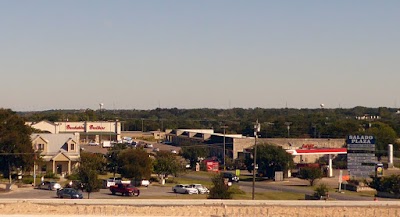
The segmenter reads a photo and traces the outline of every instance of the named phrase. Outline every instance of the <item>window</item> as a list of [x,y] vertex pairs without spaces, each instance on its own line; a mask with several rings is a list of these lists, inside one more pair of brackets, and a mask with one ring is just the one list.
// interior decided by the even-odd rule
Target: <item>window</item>
[[37,144],[37,150],[44,150],[44,144]]
[[70,150],[73,151],[75,150],[75,145],[76,144],[72,143],[70,145]]

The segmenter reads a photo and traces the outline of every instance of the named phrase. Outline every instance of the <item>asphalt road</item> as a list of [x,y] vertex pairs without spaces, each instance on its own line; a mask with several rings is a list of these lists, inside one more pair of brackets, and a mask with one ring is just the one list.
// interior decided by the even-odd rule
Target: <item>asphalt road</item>
[[[0,198],[24,199],[52,199],[50,198],[57,199],[56,191],[47,190],[39,189],[35,189],[31,187],[26,188],[22,188],[16,189],[10,192],[1,193]],[[168,196],[170,197],[179,196],[172,192],[171,187],[151,186],[147,188],[143,187],[139,188],[141,192],[139,198],[145,198],[157,196]],[[100,189],[100,192],[92,192],[89,197],[92,199],[133,199],[137,198],[136,196],[126,197],[128,196],[123,196],[119,194],[113,196],[109,190],[110,189]],[[193,195],[178,195],[181,197],[185,197],[189,198]],[[85,199],[88,197],[87,193],[83,191],[83,195]]]
[[[304,187],[309,183],[307,181],[296,178],[290,178],[282,182],[265,181],[255,182],[255,192],[289,192],[303,194],[312,194],[315,192],[308,187]],[[10,192],[4,193],[0,193],[0,198],[27,199],[56,199],[56,191],[43,190],[30,188],[24,188],[16,189]],[[152,186],[152,185],[147,188],[143,187],[140,188],[141,194],[139,198],[148,199],[153,198],[158,196],[164,198],[172,198],[186,199],[197,198],[193,195],[183,195],[172,193],[171,187],[163,186]],[[330,198],[337,200],[368,201],[372,201],[374,197],[350,194],[346,194],[335,192],[330,192]],[[112,195],[108,189],[102,189],[98,192],[94,192],[90,194],[90,198],[95,199],[128,199],[126,196],[116,195]],[[252,193],[252,181],[241,181],[238,183],[234,183],[234,185],[239,185],[241,189],[247,193]],[[197,173],[188,173],[181,176],[198,180],[211,181],[211,177],[195,174]],[[337,178],[325,178],[319,182],[324,182],[332,187],[336,187],[337,183]],[[84,199],[88,196],[86,192],[83,192]],[[379,198],[379,200],[391,200],[393,199]],[[137,197],[129,197],[129,199],[137,199]]]
[[[314,192],[314,190],[307,188],[308,182],[305,180],[301,180],[297,178],[290,178],[283,182],[265,181],[257,181],[255,184],[255,192],[277,192],[275,191],[283,192],[287,192],[305,194],[312,195]],[[343,193],[335,192],[329,192],[330,198],[337,200],[356,201],[372,201],[373,197],[357,195],[352,195]],[[234,185],[239,185],[241,189],[248,193],[252,192],[252,181],[241,181],[238,183],[234,183]],[[197,175],[192,173],[183,175],[183,177],[208,181],[211,179],[205,176]],[[337,178],[324,178],[319,182],[325,183],[328,185],[336,187],[337,183]],[[379,198],[379,200],[386,200],[384,201],[395,200],[393,199],[383,198]]]

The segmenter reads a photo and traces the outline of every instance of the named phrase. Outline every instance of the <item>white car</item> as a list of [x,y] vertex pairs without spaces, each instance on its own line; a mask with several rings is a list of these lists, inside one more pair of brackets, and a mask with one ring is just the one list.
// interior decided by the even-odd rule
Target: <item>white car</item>
[[41,189],[56,190],[61,189],[61,185],[58,183],[54,181],[45,181],[41,183],[38,186],[39,189]]
[[88,145],[91,146],[99,146],[99,143],[97,142],[89,142]]
[[210,192],[208,188],[200,184],[192,184],[190,185],[189,186],[189,187],[197,189],[200,194],[208,194]]
[[195,188],[189,187],[189,185],[181,184],[179,184],[175,186],[172,189],[172,190],[174,193],[191,194],[197,194],[200,192]]

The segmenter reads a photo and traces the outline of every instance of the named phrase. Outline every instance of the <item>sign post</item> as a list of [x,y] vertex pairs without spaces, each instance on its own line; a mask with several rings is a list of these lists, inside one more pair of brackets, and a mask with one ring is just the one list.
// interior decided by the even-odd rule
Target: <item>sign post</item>
[[339,181],[338,179],[339,183],[339,187],[338,190],[339,188],[338,192],[341,192],[341,187],[343,176],[343,172],[341,169],[339,175]]

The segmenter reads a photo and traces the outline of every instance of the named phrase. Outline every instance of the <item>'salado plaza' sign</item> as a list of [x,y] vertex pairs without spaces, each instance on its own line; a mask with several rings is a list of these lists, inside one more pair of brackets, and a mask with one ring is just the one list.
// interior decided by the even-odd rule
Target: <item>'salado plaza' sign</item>
[[373,136],[365,135],[349,135],[348,137],[347,144],[375,144],[375,138]]
[[347,155],[349,175],[352,177],[367,178],[374,173],[375,169],[375,164],[377,163],[375,155],[375,140],[374,136],[366,135],[349,135],[347,138]]

